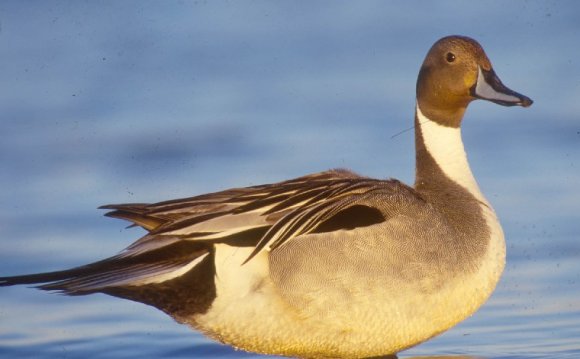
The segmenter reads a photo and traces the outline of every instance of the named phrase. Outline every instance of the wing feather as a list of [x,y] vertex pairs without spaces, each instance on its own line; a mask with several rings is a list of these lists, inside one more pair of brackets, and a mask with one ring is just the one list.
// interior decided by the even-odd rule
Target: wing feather
[[[385,220],[388,215],[382,212],[380,199],[402,189],[414,191],[396,180],[378,180],[366,178],[344,170],[333,170],[301,177],[283,182],[244,188],[233,189],[184,199],[167,201],[154,204],[125,204],[103,206],[114,210],[106,215],[132,221],[136,225],[141,226],[151,232],[126,249],[130,253],[138,253],[161,247],[157,242],[162,238],[172,244],[176,237],[180,240],[207,242],[218,242],[223,241],[235,246],[237,241],[246,245],[253,240],[254,250],[246,262],[265,249],[270,251],[274,250],[293,238],[311,232],[340,214],[340,220],[344,225],[337,220],[328,230],[352,229],[358,226],[365,226]],[[249,234],[256,235],[253,239],[248,238]]]
[[394,194],[404,191],[414,194],[412,189],[393,180],[377,180],[365,178],[345,170],[333,170],[302,177],[280,183],[235,189],[193,197],[150,204],[139,203],[108,205],[100,208],[112,210],[105,215],[127,220],[149,232],[119,254],[108,259],[65,271],[7,278],[0,278],[0,286],[27,283],[46,283],[41,288],[51,290],[60,290],[69,294],[83,294],[117,288],[162,282],[184,274],[200,264],[213,250],[213,243],[227,243],[232,246],[255,247],[246,262],[263,250],[274,251],[293,239],[309,233],[333,232],[367,226],[384,221],[389,217],[388,199]]

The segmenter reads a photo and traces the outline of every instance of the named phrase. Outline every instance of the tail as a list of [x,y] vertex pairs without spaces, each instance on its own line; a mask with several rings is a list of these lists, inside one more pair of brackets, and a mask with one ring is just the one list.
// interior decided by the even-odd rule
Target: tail
[[98,292],[108,293],[113,292],[117,289],[136,287],[169,281],[185,274],[202,262],[211,251],[211,247],[200,243],[184,241],[179,241],[157,249],[135,254],[130,252],[117,255],[107,259],[67,270],[34,274],[6,277],[0,277],[0,286],[27,285],[34,285],[40,289],[60,292],[69,295],[83,295]]

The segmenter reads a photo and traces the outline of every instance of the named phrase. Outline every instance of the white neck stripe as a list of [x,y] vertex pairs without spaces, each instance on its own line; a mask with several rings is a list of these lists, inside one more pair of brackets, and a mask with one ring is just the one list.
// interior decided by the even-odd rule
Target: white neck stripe
[[452,127],[443,126],[425,116],[417,103],[416,110],[418,121],[418,126],[420,127],[425,147],[429,153],[447,177],[463,187],[479,200],[487,204],[488,203],[481,192],[469,166],[461,137],[461,129]]

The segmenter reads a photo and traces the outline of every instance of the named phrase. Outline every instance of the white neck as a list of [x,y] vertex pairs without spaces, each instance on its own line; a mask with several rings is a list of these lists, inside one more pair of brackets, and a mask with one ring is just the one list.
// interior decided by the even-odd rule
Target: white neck
[[426,149],[446,176],[450,179],[463,187],[479,200],[487,204],[488,203],[481,192],[477,183],[471,171],[464,148],[461,136],[461,129],[441,125],[425,116],[417,104],[416,109],[417,116],[424,143]]

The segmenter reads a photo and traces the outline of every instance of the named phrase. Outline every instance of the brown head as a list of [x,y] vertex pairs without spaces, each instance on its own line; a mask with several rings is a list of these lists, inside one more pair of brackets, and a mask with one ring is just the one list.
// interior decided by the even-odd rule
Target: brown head
[[488,58],[481,46],[473,39],[462,36],[448,36],[437,41],[431,48],[427,54],[420,71],[417,83],[417,100],[422,112],[429,118],[447,126],[458,127],[468,104],[475,99],[485,99],[506,106],[518,105],[527,107],[534,103],[531,99],[507,88],[496,75]]

